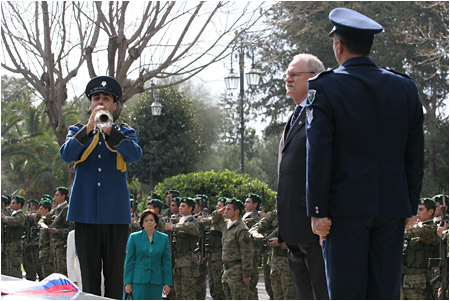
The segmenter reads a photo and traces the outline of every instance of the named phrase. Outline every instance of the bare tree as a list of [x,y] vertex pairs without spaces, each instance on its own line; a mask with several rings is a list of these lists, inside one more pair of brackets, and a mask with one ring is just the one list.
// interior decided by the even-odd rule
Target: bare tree
[[[3,51],[8,56],[3,58],[2,67],[11,72],[22,75],[27,81],[42,97],[46,104],[46,111],[56,136],[58,142],[61,146],[67,133],[67,128],[62,108],[67,98],[67,86],[70,80],[74,78],[85,61],[88,50],[95,48],[100,32],[98,22],[87,22],[81,12],[87,9],[86,3],[56,2],[51,3],[35,1],[37,2],[2,2],[1,6],[2,22],[1,34]],[[96,12],[92,8],[92,13]]]
[[2,2],[2,41],[6,55],[1,66],[11,72],[23,75],[42,97],[46,104],[47,111],[59,144],[63,144],[67,129],[62,107],[67,97],[67,84],[77,73],[82,66],[86,66],[90,77],[106,74],[116,78],[123,87],[122,105],[134,95],[152,88],[146,82],[153,78],[160,79],[168,79],[155,84],[154,89],[178,84],[194,76],[211,64],[220,60],[227,55],[236,38],[248,31],[263,14],[254,4],[241,5],[236,11],[236,4],[225,2],[200,2],[196,3],[180,1],[164,2],[157,1],[147,2],[43,2]]

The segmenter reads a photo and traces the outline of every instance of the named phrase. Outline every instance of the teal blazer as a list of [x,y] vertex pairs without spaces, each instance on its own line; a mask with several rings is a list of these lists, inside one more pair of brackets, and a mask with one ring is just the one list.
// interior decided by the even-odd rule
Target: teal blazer
[[127,244],[126,257],[124,273],[124,284],[142,283],[140,284],[148,283],[158,285],[172,285],[172,269],[171,256],[168,235],[157,231],[154,232],[153,237],[153,249],[150,254],[150,242],[145,230],[141,230],[130,235]]

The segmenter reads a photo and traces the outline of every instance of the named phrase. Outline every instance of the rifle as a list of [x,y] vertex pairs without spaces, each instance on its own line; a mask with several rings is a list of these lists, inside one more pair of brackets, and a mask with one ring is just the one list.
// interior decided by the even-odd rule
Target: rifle
[[[445,299],[446,292],[448,288],[448,266],[446,262],[446,258],[447,250],[446,243],[445,239],[440,238],[440,262],[439,267],[441,282],[441,296],[440,294],[439,300],[441,300]],[[442,195],[441,210],[441,222],[440,226],[442,227],[445,226],[446,216],[446,208],[445,204],[446,204],[445,194],[444,191]]]
[[273,230],[270,234],[264,237],[264,241],[268,241],[267,242],[271,239],[275,237],[277,237],[278,233],[278,226],[277,228]]

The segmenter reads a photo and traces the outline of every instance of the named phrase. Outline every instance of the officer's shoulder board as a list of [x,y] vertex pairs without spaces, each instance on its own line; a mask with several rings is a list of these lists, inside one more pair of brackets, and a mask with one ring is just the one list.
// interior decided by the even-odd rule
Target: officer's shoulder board
[[411,79],[411,77],[406,74],[398,72],[392,69],[385,69],[388,71],[401,76],[405,77],[409,79]]
[[328,68],[328,69],[319,73],[313,77],[309,79],[308,80],[308,81],[312,81],[318,79],[318,78],[330,73],[331,73],[335,70],[332,68]]

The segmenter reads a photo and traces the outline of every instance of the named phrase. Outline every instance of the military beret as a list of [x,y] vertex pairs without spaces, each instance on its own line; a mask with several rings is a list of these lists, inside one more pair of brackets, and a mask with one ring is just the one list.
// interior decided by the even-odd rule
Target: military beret
[[29,203],[33,203],[37,205],[39,205],[39,202],[38,201],[34,199],[32,199],[28,200]]
[[122,96],[122,89],[120,85],[117,80],[111,77],[107,76],[99,76],[91,79],[87,84],[85,92],[86,96],[90,99],[93,94],[102,92],[111,94],[113,97],[115,103],[120,100]]
[[262,203],[261,197],[257,194],[254,193],[250,193],[246,195],[246,198],[251,198],[253,202],[256,202],[260,204]]
[[55,191],[59,191],[64,194],[67,195],[68,193],[68,188],[63,186],[60,186],[56,188]]
[[133,199],[134,201],[135,197],[133,193],[132,195],[130,192],[129,196],[130,200]]
[[157,207],[161,209],[163,206],[163,202],[161,200],[157,199],[151,199],[153,200],[148,201],[146,205],[149,206],[147,205],[152,205],[153,207]]
[[168,194],[172,194],[173,197],[178,197],[180,194],[181,193],[177,190],[170,190],[166,192],[166,197]]
[[176,202],[179,207],[182,198],[180,197],[174,197],[172,200],[172,202]]
[[5,203],[11,202],[10,201],[10,196],[6,195],[2,195],[2,202]]
[[241,212],[243,207],[244,209],[244,203],[240,200],[234,198],[231,198],[227,199],[227,200],[225,204],[227,205],[230,204],[234,205],[233,204],[237,205],[240,208]]
[[26,200],[23,196],[17,195],[13,196],[12,199],[13,201],[14,199],[19,202],[23,204],[25,204]]
[[161,198],[161,196],[159,194],[152,192],[148,194],[148,196],[152,196],[152,199],[156,199],[160,200]]
[[224,203],[225,204],[227,202],[228,198],[224,197],[218,197],[218,202]]
[[424,198],[422,198],[419,203],[421,205],[427,205],[436,206],[436,204],[434,200],[430,198],[426,197]]
[[52,200],[45,198],[40,200],[42,201],[38,204],[41,205],[45,203],[50,204],[50,205],[54,202]]
[[193,198],[187,197],[182,197],[180,201],[180,205],[181,203],[185,203],[190,207],[195,207],[196,203],[196,202]]
[[207,195],[203,194],[197,194],[195,197],[196,202],[199,203],[203,204],[207,204],[209,199]]
[[378,23],[370,18],[360,13],[350,9],[344,8],[335,8],[330,12],[329,17],[330,22],[334,25],[333,29],[330,31],[329,35],[335,33],[339,35],[353,40],[370,41],[372,40],[374,35],[382,31],[383,27]]

